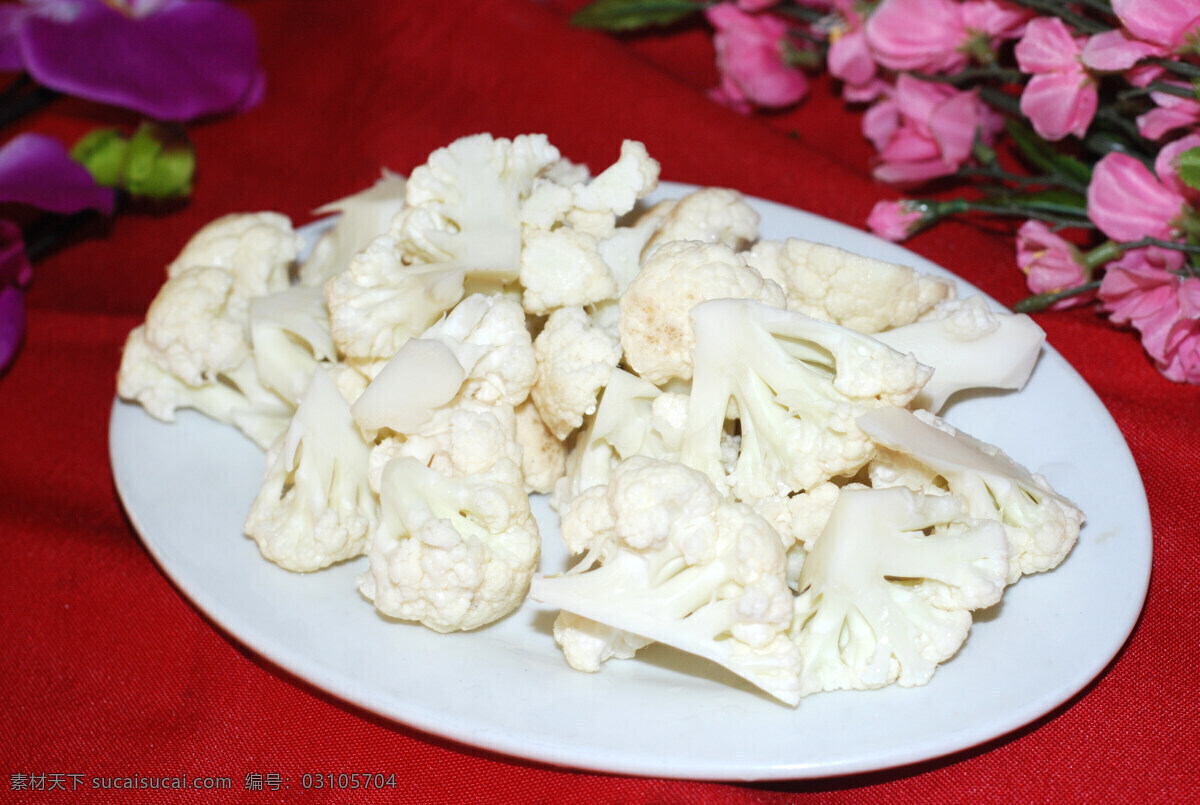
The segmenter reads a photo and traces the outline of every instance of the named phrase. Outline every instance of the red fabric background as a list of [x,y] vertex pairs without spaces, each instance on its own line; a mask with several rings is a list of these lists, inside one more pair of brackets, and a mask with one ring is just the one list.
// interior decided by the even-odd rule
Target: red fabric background
[[[978,749],[918,766],[843,779],[747,785],[611,777],[532,765],[454,745],[346,706],[255,656],[190,607],[154,564],[124,517],[113,488],[107,453],[107,426],[120,347],[162,281],[162,268],[198,226],[225,212],[278,209],[303,224],[315,206],[371,183],[383,165],[406,174],[434,148],[464,134],[543,132],[570,158],[602,166],[612,161],[623,137],[643,140],[671,180],[729,186],[860,226],[875,200],[890,194],[868,177],[870,151],[852,114],[821,81],[799,111],[744,118],[713,105],[702,93],[715,79],[710,43],[701,31],[624,41],[567,27],[564,8],[521,0],[449,0],[425,3],[256,1],[240,3],[256,20],[269,84],[265,103],[246,115],[194,127],[201,171],[193,200],[167,215],[133,210],[37,267],[26,346],[16,366],[0,381],[0,624],[0,703],[5,732],[0,747],[0,800],[67,801],[65,793],[12,793],[11,775],[228,775],[234,779],[232,802],[299,801],[296,779],[305,771],[394,771],[399,788],[385,798],[406,801],[794,802],[933,801],[1012,802],[1112,801],[1179,802],[1200,799],[1197,772],[1200,660],[1197,479],[1200,475],[1200,389],[1172,384],[1153,371],[1136,341],[1086,310],[1038,316],[1051,341],[1096,390],[1120,425],[1143,473],[1154,525],[1154,578],[1141,624],[1113,666],[1075,700],[1025,729]],[[916,238],[908,245],[1011,305],[1024,294],[1006,232],[950,222]],[[65,102],[29,121],[29,127],[71,139],[93,124],[95,110]],[[278,772],[294,781],[287,793],[241,791],[246,772]],[[160,801],[208,802],[220,799],[210,792],[177,792]],[[337,801],[384,801],[385,795],[344,792]],[[94,801],[146,801],[109,795]]]

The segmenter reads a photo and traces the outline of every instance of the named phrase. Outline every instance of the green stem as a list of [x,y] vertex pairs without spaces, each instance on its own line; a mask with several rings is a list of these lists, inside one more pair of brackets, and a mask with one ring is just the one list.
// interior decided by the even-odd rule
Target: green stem
[[1177,61],[1161,58],[1153,58],[1145,60],[1149,63],[1159,66],[1172,73],[1189,78],[1200,78],[1200,67],[1183,61]]
[[1100,286],[1100,280],[1094,280],[1076,287],[1052,292],[1047,292],[1030,296],[1018,302],[1012,309],[1018,313],[1029,313],[1036,312],[1046,309],[1060,300],[1097,290]]
[[1159,92],[1176,96],[1192,100],[1197,100],[1195,92],[1188,88],[1160,81],[1153,81],[1146,88],[1146,92]]
[[1091,34],[1112,30],[1112,27],[1072,11],[1068,4],[1051,0],[1016,0],[1017,4],[1034,10],[1040,13],[1059,17],[1066,23],[1082,33]]
[[995,79],[1004,83],[1012,83],[1021,81],[1028,77],[1019,70],[992,66],[980,66],[982,67],[966,68],[953,74],[937,75],[914,72],[907,72],[910,77],[932,83],[944,83],[956,85],[964,84],[983,79]]

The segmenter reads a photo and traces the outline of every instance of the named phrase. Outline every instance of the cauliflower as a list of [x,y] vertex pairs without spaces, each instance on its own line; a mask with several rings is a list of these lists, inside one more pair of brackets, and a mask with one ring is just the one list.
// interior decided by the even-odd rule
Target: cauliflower
[[524,289],[522,300],[525,310],[537,316],[559,308],[588,305],[617,297],[617,284],[607,264],[597,250],[597,239],[591,235],[565,226],[550,231],[534,230],[527,234],[521,256],[520,281]]
[[516,610],[524,600],[540,555],[540,538],[516,464],[502,457],[486,473],[450,478],[407,456],[391,460],[383,470],[381,482],[381,515],[371,535],[368,570],[358,579],[359,590],[383,615],[418,622],[438,632],[475,629],[495,621]]
[[744,250],[758,238],[759,215],[736,190],[709,187],[699,189],[682,197],[664,217],[645,247],[646,256],[663,243],[674,241],[699,241],[707,243],[723,243],[736,252]]
[[1003,594],[1008,560],[1004,531],[993,522],[972,520],[961,501],[951,496],[922,494],[903,487],[875,489],[849,487],[842,490],[828,522],[801,568],[791,635],[805,660],[800,685],[802,695],[840,689],[873,689],[895,682],[905,687],[928,683],[938,664],[954,655],[966,639],[972,622],[971,610],[996,604]]
[[[873,444],[854,421],[857,416],[875,407],[905,404],[920,391],[931,371],[909,355],[904,356],[866,335],[798,313],[743,299],[720,299],[701,303],[690,312],[696,333],[695,368],[680,461],[701,471],[744,501],[805,490],[834,477],[854,475],[873,456]],[[734,470],[727,474],[722,458],[722,436],[731,398],[735,403],[741,442]]]
[[687,315],[692,307],[705,300],[724,298],[744,298],[781,308],[785,305],[784,292],[775,282],[765,280],[729,247],[721,243],[678,241],[662,245],[645,262],[640,272],[620,297],[620,339],[627,363],[637,374],[659,386],[674,378],[686,380],[692,376],[692,351],[696,341]]
[[676,200],[664,200],[643,211],[627,226],[619,226],[598,242],[597,251],[608,266],[617,284],[618,297],[640,272],[647,244],[654,235],[663,219],[667,217],[677,204]]
[[622,143],[619,159],[588,183],[579,183],[572,186],[572,199],[575,210],[615,216],[621,216],[633,210],[638,200],[645,197],[657,187],[660,170],[660,164],[649,156],[644,145],[638,141],[626,140]]
[[[720,664],[784,702],[795,705],[799,699],[800,654],[785,633],[791,623],[793,602],[785,580],[786,560],[779,536],[745,504],[726,501],[705,475],[678,464],[637,456],[619,464],[608,485],[589,488],[571,503],[562,520],[563,537],[571,551],[585,555],[566,575],[534,578],[529,594],[534,600],[649,641],[660,642]],[[604,653],[588,649],[570,652],[585,671]],[[568,649],[579,640],[573,629],[571,637],[559,634]]]
[[168,279],[196,267],[220,268],[232,276],[231,298],[243,304],[253,297],[265,295],[288,287],[290,273],[302,244],[302,238],[295,231],[289,218],[273,212],[231,214],[219,218],[202,227],[189,241],[167,269]]
[[604,330],[594,326],[583,308],[571,307],[554,311],[533,344],[537,365],[537,379],[532,388],[530,396],[543,422],[558,439],[564,439],[582,424],[584,416],[596,410],[598,392],[604,387],[621,357],[620,345]]
[[924,489],[937,490],[948,489],[950,494],[965,500],[970,517],[997,521],[1003,524],[1009,545],[1008,583],[1014,583],[1022,575],[1050,570],[1062,562],[1075,544],[1085,516],[1073,503],[1055,492],[1044,477],[1030,472],[998,449],[955,429],[931,414],[889,407],[876,410],[858,418],[860,428],[887,451],[872,467],[872,485],[886,485],[897,482]]
[[746,254],[746,262],[763,275],[779,282],[787,292],[787,308],[866,333],[873,333],[916,321],[941,301],[954,296],[954,288],[950,281],[919,273],[911,268],[852,253],[833,246],[792,238],[785,241],[761,241]]
[[316,370],[287,430],[268,450],[266,475],[243,526],[244,533],[255,541],[264,557],[289,570],[300,572],[314,571],[365,552],[369,530],[378,517],[378,505],[366,478],[369,447],[350,414],[349,406],[330,375],[320,369]]
[[610,659],[632,659],[638,650],[650,645],[652,641],[622,630],[596,622],[567,611],[560,611],[553,624],[554,639],[561,649],[568,665],[577,670],[592,673],[599,671],[603,663]]
[[330,331],[329,319],[323,293],[320,288],[297,286],[277,293],[252,299],[249,308],[249,326],[255,367],[263,383],[294,406],[298,405],[318,364],[327,364],[336,361],[336,350]]
[[432,153],[425,164],[412,171],[406,189],[406,208],[394,218],[390,231],[407,263],[451,264],[474,274],[487,274],[505,283],[518,279],[522,246],[521,203],[531,192],[535,179],[559,163],[560,154],[543,135],[523,135],[510,140],[482,134],[462,138]]
[[982,296],[976,295],[962,300],[948,300],[937,305],[930,316],[924,320],[875,334],[877,339],[901,352],[909,352],[934,369],[933,376],[910,405],[937,413],[951,395],[960,390],[976,388],[1021,389],[1031,375],[1045,339],[1044,331],[1027,315],[995,312],[990,310]]
[[388,232],[392,219],[404,208],[406,182],[402,176],[384,169],[380,178],[369,188],[321,207],[316,212],[320,214],[338,214],[338,219],[315,243],[310,255],[300,266],[298,276],[300,283],[307,286],[321,286],[326,280],[347,269],[353,256],[376,237]]
[[330,317],[332,335],[342,358],[373,375],[381,365],[394,355],[405,341],[425,330],[463,297],[465,276],[462,270],[451,266],[408,267],[401,262],[397,242],[387,234],[376,238],[353,257],[347,270],[330,278],[323,286]]
[[527,491],[549,495],[560,478],[564,477],[566,470],[566,446],[549,429],[541,418],[531,399],[515,407],[515,438],[521,449],[521,469]]

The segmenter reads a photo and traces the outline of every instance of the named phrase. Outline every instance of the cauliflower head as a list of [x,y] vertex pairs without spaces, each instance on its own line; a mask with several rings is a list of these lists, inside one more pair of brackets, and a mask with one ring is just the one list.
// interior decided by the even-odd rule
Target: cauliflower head
[[195,267],[221,268],[232,276],[231,296],[243,303],[252,297],[264,295],[287,288],[290,274],[302,244],[302,238],[294,229],[289,217],[273,212],[229,214],[205,225],[191,238],[167,269],[168,279]]
[[582,307],[570,307],[557,310],[550,316],[533,344],[537,367],[537,379],[532,388],[530,396],[542,420],[556,438],[563,440],[582,425],[585,416],[596,410],[598,395],[607,382],[621,358],[620,344],[605,330],[595,326]]
[[708,186],[692,192],[679,199],[665,215],[645,247],[647,255],[662,244],[673,241],[697,241],[709,243],[724,243],[737,253],[746,249],[758,239],[759,215],[736,190]]

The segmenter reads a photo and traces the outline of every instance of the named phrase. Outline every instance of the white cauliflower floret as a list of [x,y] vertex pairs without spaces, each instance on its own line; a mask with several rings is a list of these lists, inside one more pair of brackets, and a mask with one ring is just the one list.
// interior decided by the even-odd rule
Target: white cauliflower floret
[[463,297],[465,276],[462,270],[447,266],[412,267],[402,264],[395,239],[385,235],[376,238],[353,257],[347,270],[330,278],[323,287],[330,315],[332,335],[342,358],[363,368],[384,362],[393,356],[404,342],[425,330]]
[[515,407],[516,440],[521,447],[521,469],[527,491],[544,494],[552,493],[559,479],[566,474],[566,446],[550,430],[541,418],[531,399]]
[[338,390],[333,378],[320,368],[315,373],[287,430],[268,450],[266,476],[244,523],[243,532],[257,543],[263,557],[289,570],[300,572],[313,571],[365,553],[369,530],[378,517],[378,505],[366,478],[369,447],[350,414],[349,405]]
[[[565,576],[535,577],[529,593],[533,599],[609,627],[677,648],[720,664],[784,702],[795,705],[799,699],[800,655],[785,633],[792,619],[793,600],[785,581],[786,560],[780,540],[768,524],[743,503],[727,502],[704,475],[677,464],[637,456],[619,464],[607,486],[589,488],[573,501],[563,517],[562,530],[569,549],[586,554]],[[581,651],[585,671],[601,655]]]
[[765,276],[780,280],[787,294],[787,308],[866,333],[873,333],[916,321],[941,301],[954,296],[954,288],[950,281],[920,273],[911,268],[856,254],[833,246],[792,238],[783,242],[766,240],[757,244],[746,254],[747,262]]
[[243,303],[251,298],[282,290],[289,285],[289,275],[302,243],[302,238],[295,231],[289,218],[273,212],[228,214],[207,224],[194,235],[166,270],[169,278],[195,267],[216,267],[227,271],[233,278],[232,296]]
[[1008,561],[1004,532],[993,522],[971,520],[962,501],[947,495],[928,495],[901,487],[883,489],[843,488],[826,526],[801,567],[792,636],[806,661],[800,683],[803,695],[830,690],[879,688],[895,682],[903,686],[926,685],[939,663],[953,656],[967,638],[972,620],[969,610],[990,606],[1002,598]]
[[767,281],[726,244],[677,241],[662,245],[647,259],[639,273],[620,297],[620,338],[626,361],[635,372],[652,383],[661,385],[674,378],[686,380],[692,376],[692,351],[695,339],[688,313],[696,304],[709,299],[744,298],[781,308],[786,304],[783,291],[775,282]]
[[482,134],[462,138],[432,153],[425,164],[411,171],[406,190],[407,209],[395,217],[391,230],[406,261],[416,263],[450,263],[478,275],[486,273],[505,283],[518,277],[522,242],[521,201],[530,194],[536,177],[559,162],[561,156],[544,135],[523,135],[510,140]]
[[532,314],[541,315],[562,307],[588,305],[617,297],[617,284],[607,264],[597,250],[597,239],[590,235],[565,226],[550,231],[536,230],[527,233],[521,256],[520,281],[524,289],[522,303],[525,309]]
[[537,379],[532,388],[530,396],[544,423],[557,438],[564,439],[582,424],[584,416],[595,411],[600,389],[605,385],[621,357],[620,344],[604,330],[593,325],[586,312],[578,306],[556,310],[549,318],[533,344],[537,365]]
[[387,233],[394,217],[405,207],[405,178],[384,168],[381,176],[372,186],[352,195],[324,205],[317,210],[318,214],[338,214],[337,220],[316,242],[309,257],[300,266],[298,274],[300,283],[307,286],[320,286],[329,278],[347,269],[353,256],[378,236]]
[[122,399],[136,401],[152,416],[166,422],[174,422],[177,409],[191,408],[216,421],[235,426],[265,451],[286,428],[293,414],[293,407],[259,382],[252,358],[247,357],[239,364],[197,384],[187,383],[162,363],[161,354],[146,342],[146,325],[141,325],[130,332],[125,343],[118,375],[117,392]]
[[965,501],[971,517],[997,521],[1003,524],[1009,543],[1008,583],[1014,583],[1022,575],[1050,570],[1062,562],[1076,543],[1085,515],[1070,501],[1055,492],[1045,478],[1026,469],[996,448],[957,430],[930,414],[889,407],[870,412],[859,419],[860,428],[887,451],[872,467],[872,481],[875,486],[899,481],[925,489],[944,490]]
[[540,537],[517,466],[502,457],[491,470],[481,475],[447,478],[410,457],[393,459],[383,470],[381,485],[381,516],[371,536],[368,570],[359,578],[359,590],[386,616],[419,622],[438,632],[476,629],[495,621],[516,610],[523,602],[540,555]]
[[723,243],[739,253],[758,239],[759,215],[737,191],[723,188],[709,187],[699,189],[682,197],[663,218],[656,231],[645,247],[646,255],[664,243],[675,241],[697,241],[709,243]]
[[599,671],[602,664],[610,659],[632,659],[637,651],[654,642],[634,634],[588,619],[567,611],[560,611],[553,624],[554,639],[561,649],[568,665],[577,670],[592,673]]
[[645,197],[657,187],[660,170],[660,164],[648,155],[646,148],[641,142],[626,139],[622,144],[618,160],[589,182],[572,185],[573,206],[578,209],[593,212],[604,212],[620,216],[633,210],[638,200]]
[[145,324],[145,341],[163,368],[190,385],[199,385],[211,381],[218,375],[242,364],[250,355],[250,344],[247,338],[248,301],[234,296],[234,278],[226,268],[195,266],[177,272],[164,283],[147,310]]
[[262,382],[294,406],[298,404],[317,365],[336,362],[336,347],[333,341],[323,291],[319,288],[296,286],[280,292],[251,299],[249,311],[249,326],[255,366]]
[[442,342],[453,352],[466,374],[462,395],[486,403],[501,403],[511,406],[518,405],[527,398],[537,376],[538,366],[524,313],[519,303],[505,296],[473,294],[463,300],[443,318],[432,325],[420,335],[421,339]]
[[377,432],[385,428],[400,433],[412,432],[427,423],[438,409],[448,404],[459,395],[467,375],[452,349],[441,341],[412,338],[404,343],[392,358],[387,361],[356,399],[351,410],[356,421],[364,431]]
[[617,227],[598,242],[597,250],[609,268],[617,284],[618,294],[623,293],[640,271],[642,266],[646,245],[654,235],[662,221],[678,203],[674,200],[664,200],[641,212],[630,225]]
[[[720,486],[730,488],[738,499],[749,500],[806,490],[831,478],[855,474],[873,455],[873,443],[855,422],[857,416],[875,407],[905,404],[917,394],[930,374],[929,368],[864,334],[794,312],[743,299],[719,299],[698,304],[691,313],[696,335],[695,367],[681,461],[704,472]],[[722,437],[731,399],[735,404],[741,442],[735,468],[728,476],[722,460]]]
[[991,311],[982,296],[975,295],[962,300],[948,300],[937,305],[930,315],[922,320],[875,334],[877,339],[899,351],[913,353],[921,362],[934,368],[933,377],[909,406],[937,413],[951,395],[960,390],[978,388],[1021,389],[1030,377],[1045,340],[1044,331],[1027,315]]

